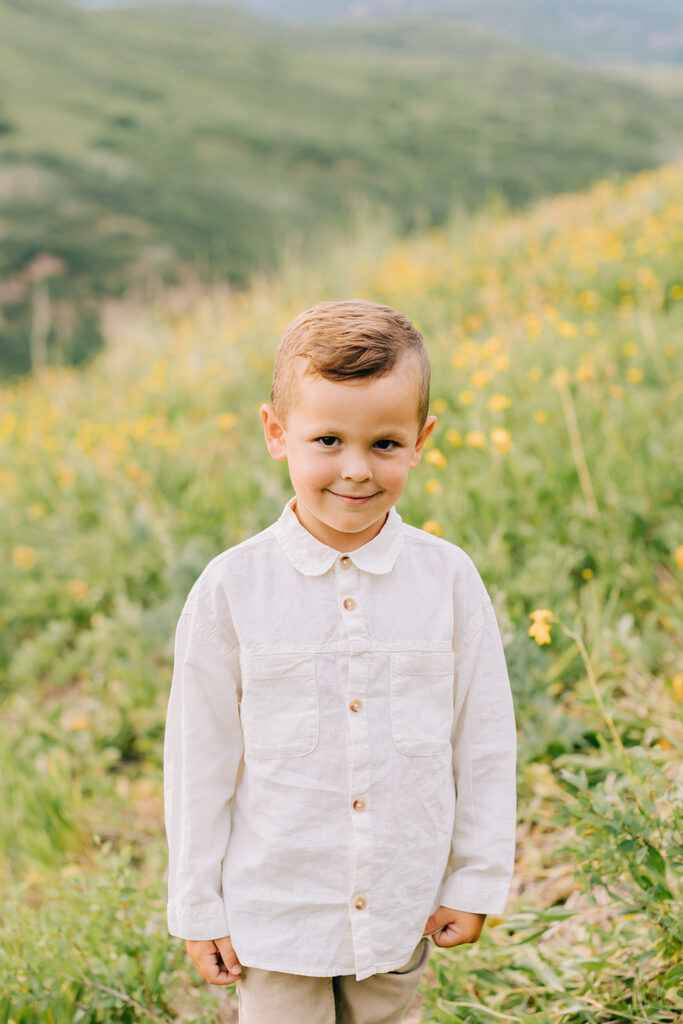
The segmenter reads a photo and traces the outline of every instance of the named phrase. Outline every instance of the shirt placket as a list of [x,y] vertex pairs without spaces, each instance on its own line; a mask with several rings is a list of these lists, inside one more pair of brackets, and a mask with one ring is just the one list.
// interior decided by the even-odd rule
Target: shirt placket
[[349,647],[346,704],[349,726],[348,774],[349,784],[348,794],[352,844],[352,857],[350,875],[349,905],[356,972],[373,963],[374,954],[371,931],[373,912],[371,889],[372,857],[372,822],[373,812],[370,790],[371,749],[367,709],[367,685],[366,654],[368,647],[367,628],[359,598],[360,572],[349,555],[343,555],[337,560],[336,571],[339,608]]

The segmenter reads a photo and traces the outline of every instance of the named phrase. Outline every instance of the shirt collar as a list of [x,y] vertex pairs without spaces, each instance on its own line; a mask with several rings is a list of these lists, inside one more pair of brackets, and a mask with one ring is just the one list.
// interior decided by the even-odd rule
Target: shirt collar
[[[276,535],[284,552],[296,569],[305,575],[316,576],[326,573],[343,553],[325,544],[313,536],[299,521],[292,507],[296,499],[291,497],[276,524]],[[358,568],[372,573],[381,574],[390,572],[394,565],[403,540],[402,518],[393,506],[382,528],[376,536],[358,549],[348,552],[348,556]]]

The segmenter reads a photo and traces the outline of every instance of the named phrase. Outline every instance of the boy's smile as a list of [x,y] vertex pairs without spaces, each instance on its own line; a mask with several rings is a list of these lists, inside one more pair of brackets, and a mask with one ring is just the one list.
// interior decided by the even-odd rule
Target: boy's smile
[[281,423],[269,405],[263,405],[260,411],[270,455],[279,460],[287,458],[290,476],[296,495],[294,510],[302,525],[316,538],[340,551],[353,551],[371,540],[382,528],[389,510],[401,496],[410,469],[418,465],[425,440],[435,425],[435,416],[429,416],[423,428],[419,431],[417,367],[415,359],[409,354],[401,357],[390,372],[384,375],[334,382],[318,376],[304,375],[298,383],[298,395],[288,415],[286,425]]

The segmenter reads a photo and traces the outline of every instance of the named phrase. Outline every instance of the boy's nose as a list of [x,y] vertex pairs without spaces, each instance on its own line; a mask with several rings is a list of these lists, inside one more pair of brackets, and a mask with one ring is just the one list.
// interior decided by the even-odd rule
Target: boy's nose
[[341,478],[358,482],[366,481],[372,478],[372,471],[367,461],[361,457],[348,457],[341,469]]

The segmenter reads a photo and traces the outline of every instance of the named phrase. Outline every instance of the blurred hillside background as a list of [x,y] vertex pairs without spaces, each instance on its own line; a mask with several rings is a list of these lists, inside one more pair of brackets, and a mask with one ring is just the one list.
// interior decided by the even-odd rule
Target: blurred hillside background
[[205,987],[166,927],[161,756],[175,622],[189,588],[210,557],[272,523],[291,492],[285,468],[267,459],[258,421],[277,341],[292,316],[321,299],[363,297],[400,307],[423,329],[432,360],[435,431],[398,507],[405,520],[463,546],[473,556],[495,601],[514,690],[519,728],[519,822],[517,867],[507,917],[489,922],[477,946],[434,955],[411,1020],[444,1024],[674,1024],[683,1018],[683,661],[683,417],[683,9],[671,0],[459,0],[358,2],[124,3],[0,0],[0,885],[0,1024],[235,1024],[234,996]]
[[[101,300],[132,292],[149,296],[166,283],[196,281],[244,288],[256,273],[269,272],[324,232],[348,233],[349,225],[382,219],[396,233],[442,225],[454,210],[470,210],[496,202],[517,208],[544,194],[577,189],[605,176],[625,176],[680,156],[683,136],[683,13],[674,1],[544,3],[539,0],[370,4],[246,2],[242,4],[161,3],[77,6],[61,0],[0,0],[0,373],[25,373],[33,363],[80,363],[102,344]],[[316,21],[274,21],[255,16],[276,15]]]

